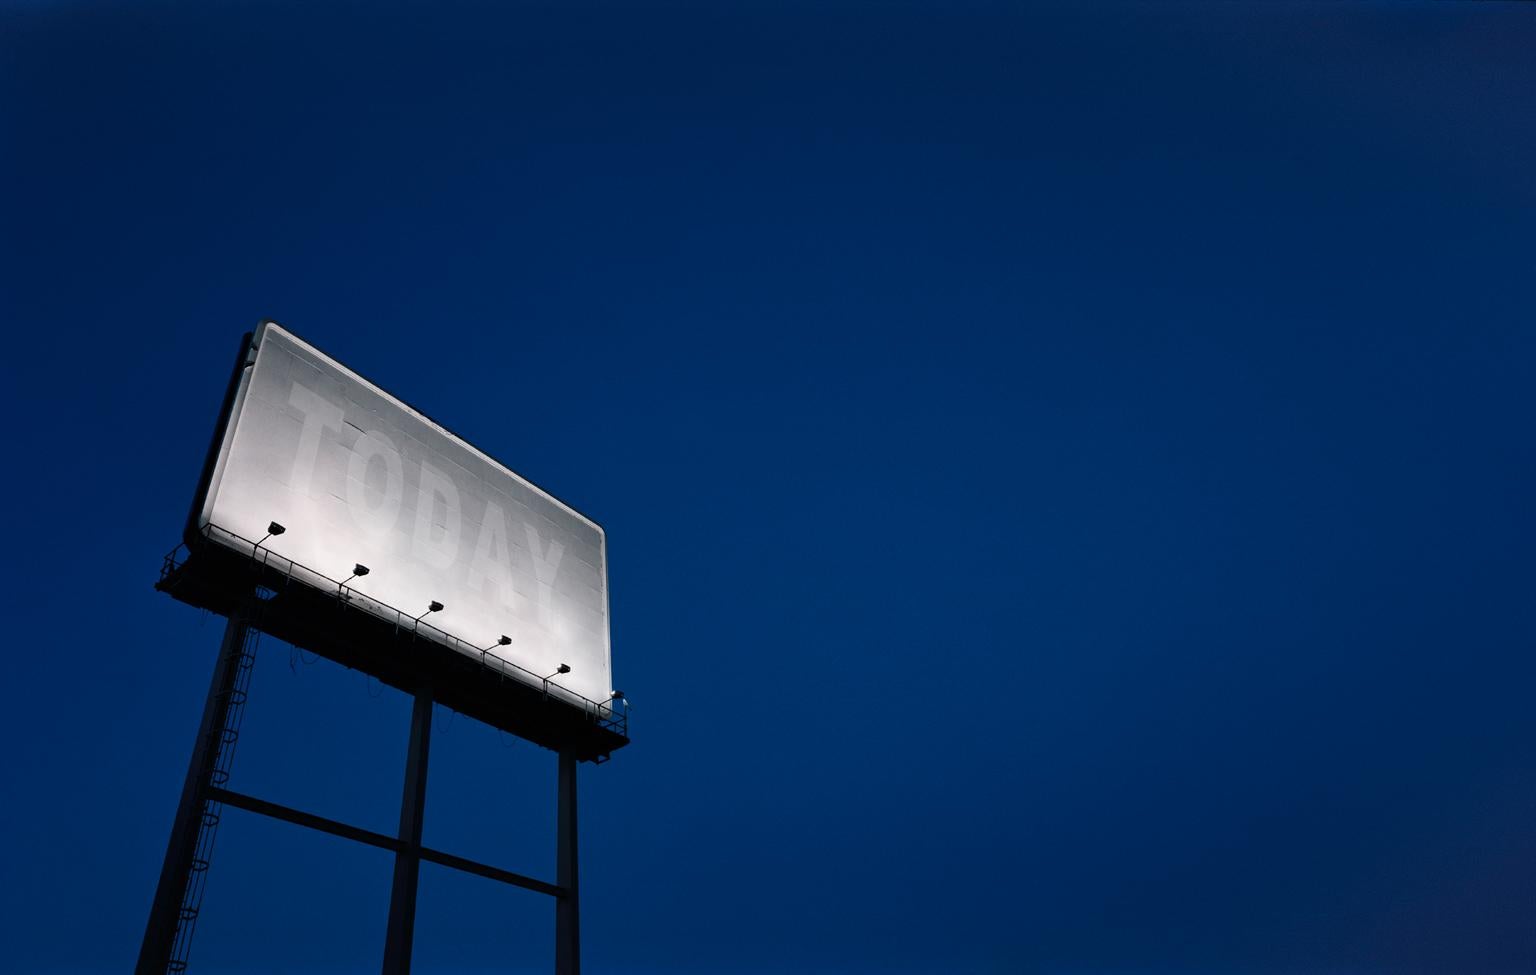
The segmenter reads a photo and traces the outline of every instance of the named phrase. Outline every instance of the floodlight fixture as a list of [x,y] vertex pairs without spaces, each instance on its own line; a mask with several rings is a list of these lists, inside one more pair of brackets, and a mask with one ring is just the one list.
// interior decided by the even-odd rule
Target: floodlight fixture
[[428,614],[441,611],[445,608],[443,604],[435,600],[430,602],[427,610],[415,618],[413,622],[418,623]]
[[542,679],[546,682],[556,676],[567,674],[571,672],[571,667],[565,663],[560,663],[556,671],[556,672]]
[[286,530],[285,526],[275,521],[271,521],[268,527],[267,534],[259,541],[255,544],[255,549],[260,549],[269,538],[276,536],[282,535]]
[[611,700],[624,700],[624,692],[616,689],[611,692],[610,697]]
[[482,659],[491,650],[499,646],[509,646],[512,642],[510,637],[506,635],[501,635],[495,644],[482,649]]
[[345,590],[350,582],[354,579],[369,575],[370,570],[368,567],[360,563],[355,564],[351,575],[339,585],[338,592]]

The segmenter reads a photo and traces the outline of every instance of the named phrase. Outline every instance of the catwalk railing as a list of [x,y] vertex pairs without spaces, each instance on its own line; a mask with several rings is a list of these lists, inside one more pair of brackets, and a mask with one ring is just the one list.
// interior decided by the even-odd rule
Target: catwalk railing
[[[345,608],[365,612],[394,626],[396,630],[434,641],[455,650],[500,680],[514,680],[542,691],[544,695],[579,709],[601,727],[627,737],[628,702],[595,701],[490,652],[487,648],[471,644],[393,606],[356,591],[344,580],[334,579],[319,571],[274,553],[262,544],[210,523],[199,531],[208,542],[250,557],[254,563],[275,571],[286,581],[296,581],[322,593],[329,593]],[[184,542],[166,554],[160,579],[164,584],[184,565],[192,552]]]

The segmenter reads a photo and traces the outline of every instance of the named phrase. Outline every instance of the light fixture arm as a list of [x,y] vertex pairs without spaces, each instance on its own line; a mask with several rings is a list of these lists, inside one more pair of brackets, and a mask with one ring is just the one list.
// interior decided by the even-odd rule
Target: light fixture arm
[[283,525],[272,520],[269,524],[267,533],[255,545],[253,549],[253,553],[262,548],[267,540],[275,536],[281,535],[285,533],[286,529]]
[[349,584],[353,579],[366,576],[370,573],[370,569],[361,563],[355,563],[353,571],[338,587],[338,592],[340,593],[346,590]]
[[428,609],[418,616],[414,618],[413,623],[418,624],[425,616],[435,612],[441,612],[444,608],[443,604],[434,600],[429,603]]

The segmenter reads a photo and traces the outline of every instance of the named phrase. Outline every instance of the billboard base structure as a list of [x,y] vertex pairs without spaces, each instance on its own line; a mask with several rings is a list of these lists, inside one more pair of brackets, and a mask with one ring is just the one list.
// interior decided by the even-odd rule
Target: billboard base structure
[[[331,595],[313,585],[319,574],[266,552],[255,542],[248,557],[222,544],[197,544],[195,537],[166,557],[157,588],[189,604],[225,615],[228,619],[135,970],[137,975],[184,972],[211,856],[213,834],[226,807],[238,808],[394,852],[395,864],[382,972],[386,975],[406,975],[410,970],[419,864],[424,860],[555,897],[555,975],[579,975],[576,772],[578,761],[602,762],[627,742],[627,710],[530,683],[527,674],[497,658],[473,659],[443,640],[446,634],[426,633],[397,610],[394,619],[355,608],[341,582]],[[262,631],[371,675],[414,696],[414,702],[398,834],[392,837],[227,789],[233,747],[246,700],[256,638]],[[433,704],[438,703],[558,752],[556,883],[551,883],[421,845]],[[346,626],[338,626],[338,614],[346,614]],[[501,679],[486,680],[488,668]]]

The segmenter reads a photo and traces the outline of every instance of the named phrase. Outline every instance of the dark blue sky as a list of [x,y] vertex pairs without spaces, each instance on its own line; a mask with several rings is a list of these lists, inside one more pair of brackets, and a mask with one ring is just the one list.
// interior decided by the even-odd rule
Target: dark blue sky
[[[634,746],[583,776],[584,955],[592,973],[1507,973],[1536,971],[1536,517],[1536,6],[1518,4],[449,6],[16,3],[0,14],[0,176],[11,599],[0,898],[7,971],[126,971],[136,950],[221,627],[150,587],[181,526],[236,342],[263,315],[278,319],[604,523],[610,538],[616,679],[635,703]],[[199,972],[376,972],[391,874],[387,854],[237,812],[227,816],[192,961]],[[409,706],[403,696],[267,640],[235,769],[236,787],[386,832],[395,824]],[[553,875],[553,756],[440,713],[426,841],[541,876]],[[450,973],[547,969],[553,911],[542,897],[424,867],[417,970]]]

